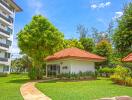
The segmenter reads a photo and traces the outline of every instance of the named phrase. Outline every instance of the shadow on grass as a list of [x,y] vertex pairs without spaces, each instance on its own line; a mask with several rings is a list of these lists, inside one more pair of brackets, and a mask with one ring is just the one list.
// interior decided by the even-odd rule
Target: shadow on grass
[[28,79],[13,79],[15,80],[11,80],[6,83],[16,83],[20,84],[25,83],[31,81]]
[[38,83],[51,83],[64,82],[81,82],[92,81],[96,81],[101,79],[97,79],[87,80],[83,79],[85,80],[63,80],[59,79],[57,80],[48,80],[41,82]]

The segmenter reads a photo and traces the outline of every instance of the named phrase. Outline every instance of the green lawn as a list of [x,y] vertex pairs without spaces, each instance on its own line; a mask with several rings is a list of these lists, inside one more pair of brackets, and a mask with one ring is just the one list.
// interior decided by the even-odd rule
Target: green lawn
[[109,79],[100,79],[102,80],[88,81],[72,82],[65,82],[53,81],[44,83],[40,83],[36,84],[37,88],[39,89],[45,94],[50,97],[54,100],[94,100],[98,98],[104,97],[108,97],[124,95],[132,96],[132,87],[128,87],[116,85],[112,83]]
[[20,86],[24,83],[28,81],[27,75],[21,74],[17,75],[10,75],[7,77],[0,77],[0,100],[23,100],[23,99],[20,93]]

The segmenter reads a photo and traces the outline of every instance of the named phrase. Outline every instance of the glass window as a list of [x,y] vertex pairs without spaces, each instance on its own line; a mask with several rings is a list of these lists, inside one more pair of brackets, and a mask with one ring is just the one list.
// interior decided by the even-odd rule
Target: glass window
[[5,71],[9,71],[9,66],[4,66],[3,70]]

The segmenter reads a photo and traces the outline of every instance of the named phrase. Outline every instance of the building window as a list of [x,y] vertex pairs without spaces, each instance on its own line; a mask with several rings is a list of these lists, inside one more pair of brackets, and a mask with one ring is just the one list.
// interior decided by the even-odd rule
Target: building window
[[5,52],[5,58],[10,58],[10,53]]
[[4,66],[3,69],[3,71],[9,71],[9,66]]
[[63,66],[62,69],[68,69],[68,67],[67,66]]

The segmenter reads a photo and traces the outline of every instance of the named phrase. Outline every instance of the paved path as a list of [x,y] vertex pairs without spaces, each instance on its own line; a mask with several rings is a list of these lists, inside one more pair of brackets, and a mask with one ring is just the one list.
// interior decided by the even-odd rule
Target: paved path
[[34,84],[38,82],[28,82],[28,83],[22,85],[20,89],[20,91],[24,99],[25,100],[51,100],[51,99],[38,90],[35,86],[36,85]]

